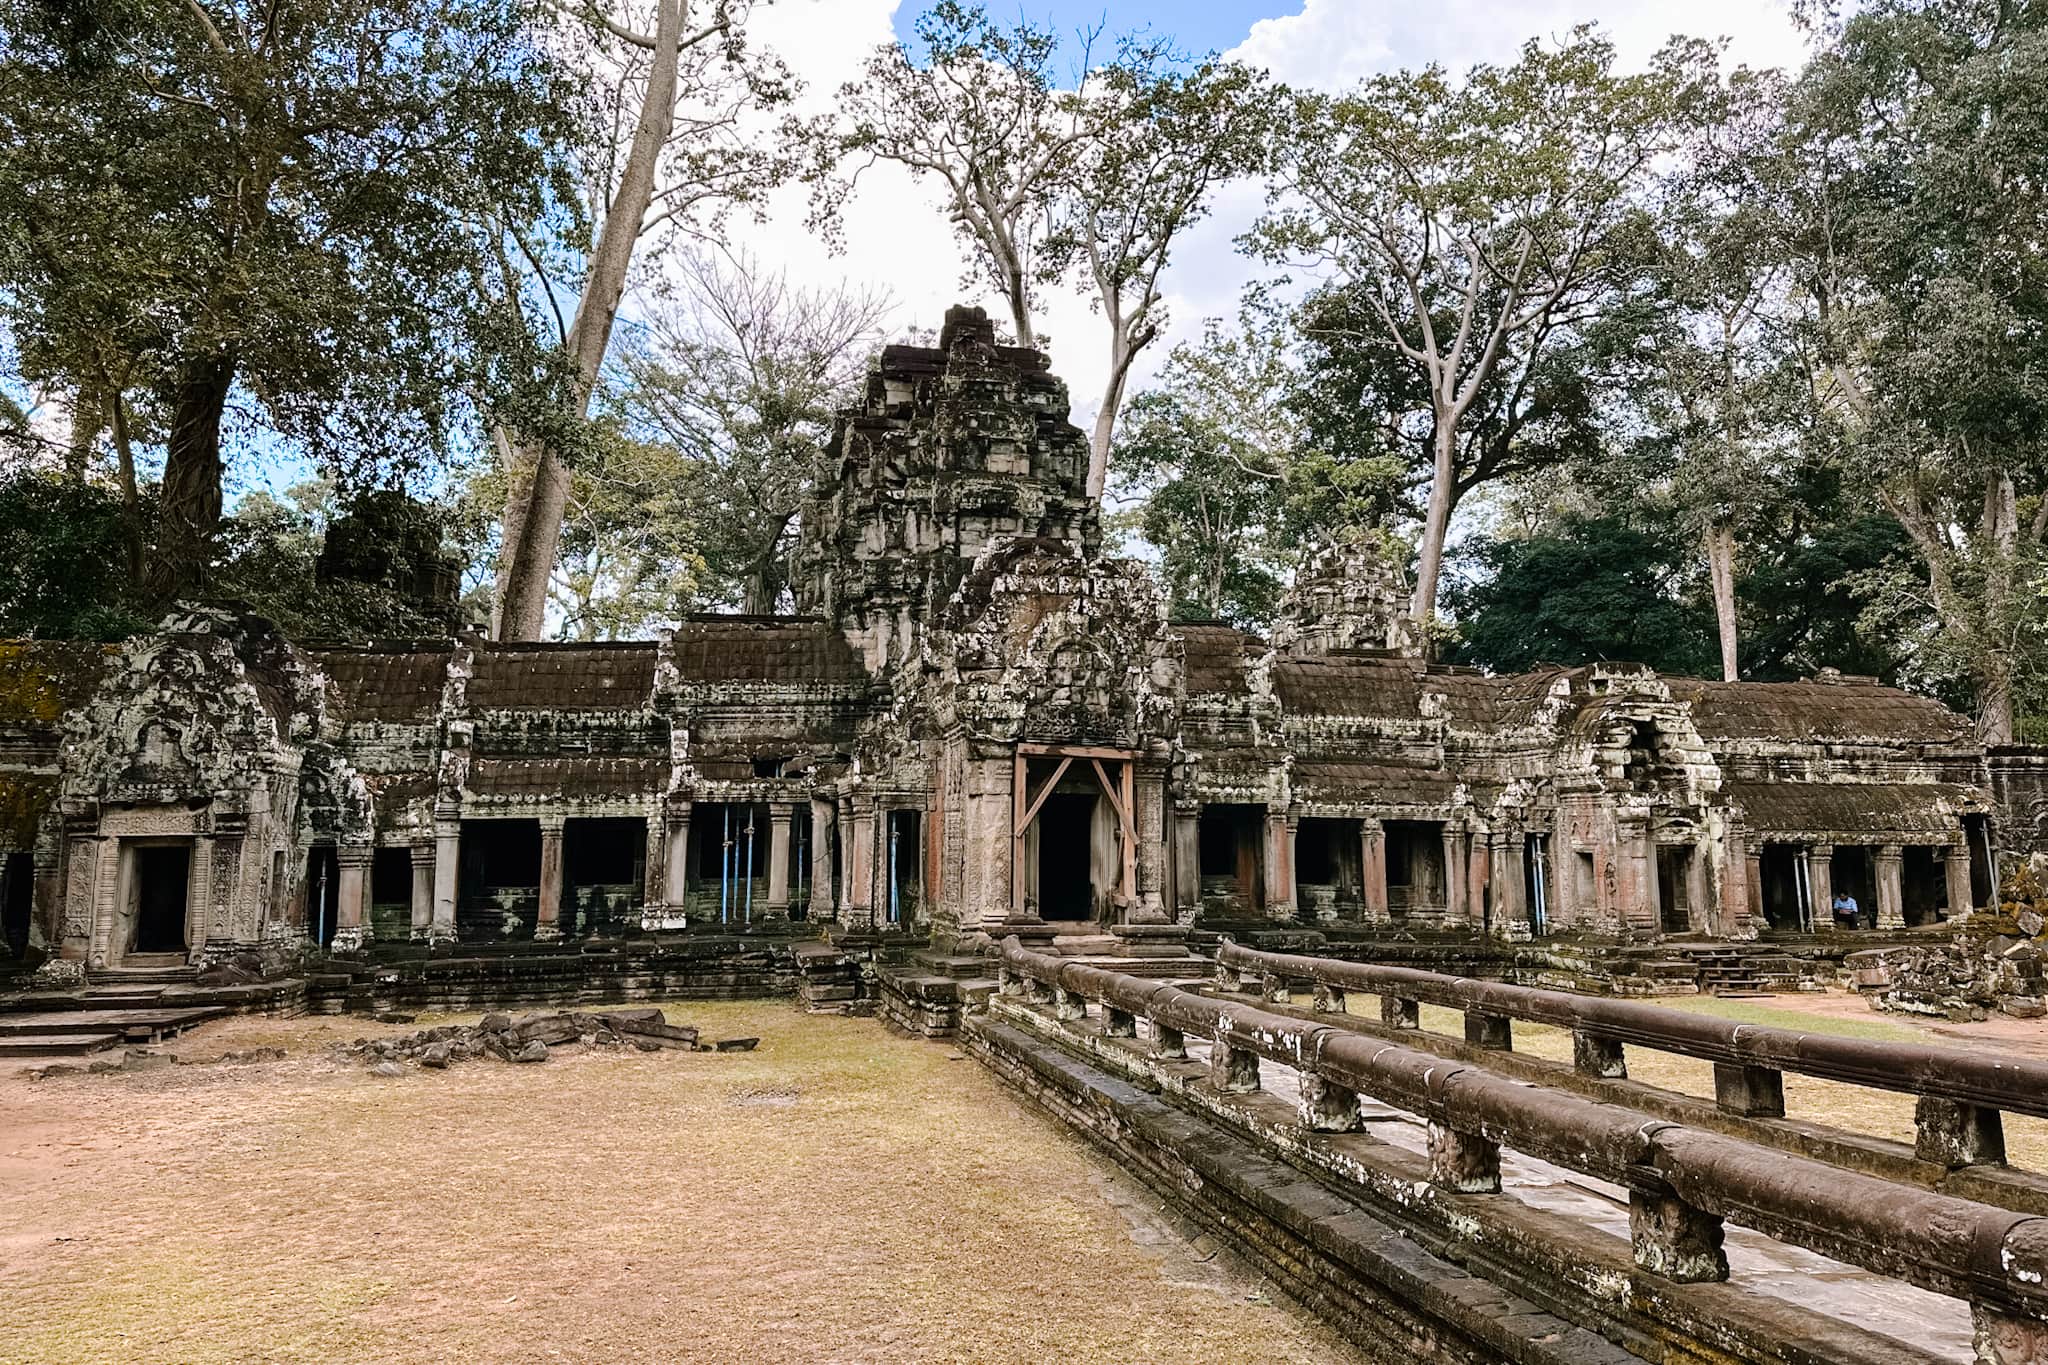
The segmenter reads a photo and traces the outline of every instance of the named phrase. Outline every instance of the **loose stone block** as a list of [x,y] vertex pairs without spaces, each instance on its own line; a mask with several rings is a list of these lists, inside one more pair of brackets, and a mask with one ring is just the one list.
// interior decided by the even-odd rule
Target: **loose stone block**
[[1723,1247],[1724,1231],[1722,1218],[1691,1207],[1672,1193],[1649,1194],[1633,1190],[1630,1200],[1630,1231],[1635,1263],[1640,1269],[1682,1283],[1716,1282],[1728,1279],[1728,1263]]

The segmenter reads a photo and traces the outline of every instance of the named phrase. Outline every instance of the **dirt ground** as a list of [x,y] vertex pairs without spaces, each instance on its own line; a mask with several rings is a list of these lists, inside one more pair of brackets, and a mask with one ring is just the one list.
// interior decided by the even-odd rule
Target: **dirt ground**
[[539,1066],[482,1061],[388,1080],[330,1054],[331,1042],[408,1030],[349,1019],[225,1020],[180,1039],[172,1050],[191,1058],[274,1043],[289,1050],[284,1062],[178,1067],[134,1074],[0,1079],[0,1361],[13,1362],[1207,1360],[1342,1361],[1356,1358],[1340,1341],[1203,1238],[1160,1212],[1160,1202],[948,1046],[893,1037],[874,1021],[807,1017],[782,1003],[669,1006],[668,1015],[717,1037],[760,1036],[754,1053],[563,1053]]

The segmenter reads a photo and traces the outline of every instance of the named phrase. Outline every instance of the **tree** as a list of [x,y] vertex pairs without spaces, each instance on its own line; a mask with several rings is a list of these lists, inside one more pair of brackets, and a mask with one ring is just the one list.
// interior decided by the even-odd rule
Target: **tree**
[[490,300],[479,285],[491,235],[481,215],[529,228],[557,219],[558,168],[577,128],[559,66],[528,34],[520,0],[195,0],[176,6],[93,0],[59,6],[8,0],[0,4],[0,291],[27,381],[78,395],[77,409],[107,414],[132,488],[131,432],[160,431],[166,454],[148,586],[159,599],[203,583],[221,513],[223,462],[268,432],[347,474],[416,463],[446,449],[466,424],[466,396],[488,392]]
[[1484,540],[1470,551],[1483,576],[1470,583],[1455,583],[1445,595],[1460,624],[1456,658],[1500,672],[1523,672],[1545,665],[1574,666],[1596,661],[1640,661],[1668,674],[1698,675],[1712,657],[1711,617],[1687,598],[1686,580],[1696,561],[1687,553],[1685,540],[1672,522],[1654,517],[1570,515],[1528,538]]
[[[1114,430],[1133,363],[1168,325],[1160,282],[1178,239],[1204,216],[1215,186],[1261,167],[1271,101],[1261,75],[1213,57],[1188,66],[1168,41],[1146,35],[1123,35],[1107,61],[1093,65],[1094,33],[1087,34],[1073,72],[1060,71],[1058,34],[1025,22],[996,24],[981,6],[943,0],[916,20],[917,53],[899,42],[878,49],[860,80],[840,91],[842,130],[828,148],[834,160],[888,161],[943,184],[947,208],[972,261],[968,284],[983,278],[1006,300],[1019,345],[1039,344],[1034,322],[1038,292],[1078,273],[1107,326],[1109,371],[1092,436],[1087,492],[1102,494]],[[825,222],[841,194],[835,176],[826,175],[818,201]]]
[[23,467],[0,474],[0,560],[8,569],[0,578],[0,638],[118,640],[146,627],[150,619],[123,571],[124,510],[119,498],[106,488]]
[[1632,341],[1639,362],[1621,400],[1669,462],[1667,492],[1703,547],[1713,596],[1722,675],[1729,682],[1741,677],[1737,607],[1737,541],[1761,519],[1762,508],[1783,486],[1782,473],[1801,459],[1805,376],[1787,305],[1792,269],[1777,151],[1784,90],[1775,73],[1736,72],[1719,96],[1714,116],[1704,122],[1662,210],[1649,322]]
[[1052,269],[1070,265],[1084,278],[1108,329],[1108,376],[1094,422],[1086,490],[1091,497],[1102,496],[1114,432],[1132,367],[1142,351],[1162,334],[1169,321],[1160,282],[1179,238],[1206,214],[1210,193],[1222,182],[1259,170],[1265,161],[1269,98],[1262,78],[1245,67],[1209,59],[1184,72],[1172,70],[1161,48],[1128,43],[1082,97],[1096,105],[1086,116],[1096,134],[1080,145],[1054,186],[1046,259]]
[[[599,228],[587,258],[572,320],[555,324],[567,384],[558,411],[536,415],[540,420],[500,425],[493,438],[508,472],[495,626],[499,638],[531,641],[542,633],[582,423],[587,417],[639,244],[646,236],[712,231],[733,204],[752,202],[792,170],[786,151],[770,139],[754,117],[791,99],[795,84],[777,60],[748,52],[743,38],[750,0],[719,0],[708,23],[694,29],[690,0],[653,0],[653,26],[645,32],[598,7],[598,0],[557,1],[581,20],[600,57],[592,76],[601,88],[611,127],[583,169]],[[541,255],[523,255],[535,278],[528,282],[552,302],[564,285]]]
[[1137,507],[1128,519],[1158,550],[1173,609],[1181,617],[1214,617],[1254,626],[1270,621],[1288,563],[1290,539],[1281,531],[1289,458],[1300,436],[1283,399],[1291,381],[1281,333],[1245,326],[1231,332],[1212,321],[1201,344],[1177,347],[1161,372],[1157,387],[1132,399],[1129,420],[1115,449],[1115,472]]
[[[1710,50],[1675,41],[1641,75],[1618,74],[1612,45],[1582,27],[1555,49],[1531,41],[1512,66],[1480,65],[1455,83],[1439,68],[1374,77],[1347,96],[1298,95],[1289,135],[1281,140],[1273,209],[1251,235],[1250,246],[1272,260],[1310,262],[1358,285],[1375,318],[1427,387],[1431,460],[1412,615],[1424,627],[1432,620],[1450,519],[1461,496],[1486,476],[1480,464],[1501,433],[1525,419],[1523,399],[1559,350],[1576,342],[1584,327],[1640,288],[1648,233],[1644,199],[1661,155],[1676,150],[1712,71]],[[1490,405],[1491,424],[1474,420]]]
[[2018,696],[2041,683],[2048,651],[2048,351],[2048,194],[2048,10],[1977,0],[1877,0],[1832,30],[1792,93],[1790,149],[1799,174],[1801,289],[1817,353],[1816,396],[1849,462],[1908,533],[1925,567],[1925,596],[1940,624],[1932,649],[1971,680],[1980,736],[1989,743],[2012,742]]
[[614,402],[636,439],[671,448],[679,458],[681,483],[704,563],[703,592],[755,614],[773,613],[787,591],[797,515],[817,456],[829,439],[837,410],[852,400],[892,305],[886,295],[875,291],[796,288],[743,253],[699,251],[686,258],[677,295],[650,315],[647,349],[631,359]]

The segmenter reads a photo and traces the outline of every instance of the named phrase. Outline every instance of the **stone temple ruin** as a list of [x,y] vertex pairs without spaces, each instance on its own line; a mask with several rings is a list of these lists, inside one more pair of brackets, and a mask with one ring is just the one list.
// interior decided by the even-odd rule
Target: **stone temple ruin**
[[[992,935],[1138,964],[1180,956],[1218,931],[1375,940],[1462,962],[1485,952],[1542,951],[1552,972],[1701,972],[1739,948],[1808,963],[1987,904],[2000,859],[2048,845],[2048,762],[2025,750],[1987,754],[1964,719],[1933,701],[1847,676],[1766,685],[1671,678],[1618,662],[1500,677],[1430,663],[1410,643],[1400,572],[1368,544],[1326,547],[1301,573],[1270,642],[1221,623],[1173,623],[1143,566],[1103,554],[1100,508],[1082,491],[1088,446],[1042,353],[999,345],[980,310],[953,310],[936,347],[886,347],[820,463],[803,519],[793,617],[702,616],[640,643],[510,645],[463,637],[339,647],[292,641],[232,608],[193,606],[119,647],[21,641],[0,647],[0,886],[8,965],[43,980],[280,976],[317,946],[335,991],[461,954],[507,973],[523,953],[587,975],[635,947],[689,962],[708,991],[766,950],[773,971],[807,971],[800,944],[888,959],[890,944],[929,945],[896,989],[931,998]],[[1840,887],[1863,909],[1854,931],[1828,911]],[[817,1000],[867,993],[856,971]]]

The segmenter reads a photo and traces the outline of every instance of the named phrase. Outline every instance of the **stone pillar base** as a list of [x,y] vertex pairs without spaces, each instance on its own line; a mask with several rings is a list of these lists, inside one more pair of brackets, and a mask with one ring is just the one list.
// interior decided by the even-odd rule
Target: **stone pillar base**
[[52,957],[44,962],[29,976],[36,989],[71,989],[82,988],[87,984],[85,963],[81,960]]
[[366,925],[354,925],[338,928],[330,942],[329,949],[331,953],[359,953],[372,941],[374,936],[370,927]]
[[535,941],[540,942],[559,941],[563,936],[563,932],[558,923],[543,923],[537,925],[533,937]]

